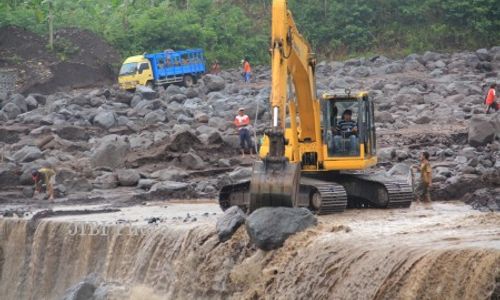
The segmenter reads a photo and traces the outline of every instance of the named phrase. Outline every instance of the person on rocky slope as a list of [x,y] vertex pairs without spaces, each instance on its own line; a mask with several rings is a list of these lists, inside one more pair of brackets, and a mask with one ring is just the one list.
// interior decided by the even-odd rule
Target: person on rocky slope
[[421,153],[420,159],[421,163],[419,167],[420,173],[420,181],[417,187],[416,191],[417,201],[421,201],[425,203],[431,203],[430,192],[430,188],[432,184],[432,168],[429,162],[429,158],[430,156],[428,152],[425,151]]
[[245,112],[244,108],[239,108],[238,113],[234,120],[234,123],[238,130],[239,135],[240,139],[240,144],[242,157],[246,156],[245,155],[245,152],[248,147],[249,150],[251,155],[253,155],[252,152],[253,145],[251,137],[249,128],[250,122],[250,118],[245,113]]
[[496,100],[497,99],[496,94],[496,83],[492,83],[494,84],[491,84],[486,97],[485,102],[485,103],[487,107],[486,114],[489,114],[490,110],[491,109],[495,110],[495,112],[499,110],[499,105]]
[[38,194],[36,193],[41,193],[42,183],[42,179],[45,184],[48,198],[49,201],[52,201],[54,198],[54,192],[55,176],[56,174],[54,170],[50,168],[43,168],[39,169],[36,169],[32,171],[32,176],[35,186],[35,190],[34,195]]

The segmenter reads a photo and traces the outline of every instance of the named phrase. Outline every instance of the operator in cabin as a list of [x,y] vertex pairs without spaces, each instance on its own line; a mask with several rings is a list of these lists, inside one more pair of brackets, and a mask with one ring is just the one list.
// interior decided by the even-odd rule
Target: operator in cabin
[[357,152],[358,139],[357,137],[358,131],[357,122],[352,119],[352,112],[350,109],[346,109],[342,115],[342,119],[338,123],[334,130],[335,135],[333,140],[336,151],[351,153]]

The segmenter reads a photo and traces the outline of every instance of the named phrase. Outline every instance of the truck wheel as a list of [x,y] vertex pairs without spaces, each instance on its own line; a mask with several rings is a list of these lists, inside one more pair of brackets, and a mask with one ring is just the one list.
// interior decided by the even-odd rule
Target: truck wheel
[[185,75],[183,79],[183,83],[185,87],[191,87],[194,83],[193,77],[190,75]]

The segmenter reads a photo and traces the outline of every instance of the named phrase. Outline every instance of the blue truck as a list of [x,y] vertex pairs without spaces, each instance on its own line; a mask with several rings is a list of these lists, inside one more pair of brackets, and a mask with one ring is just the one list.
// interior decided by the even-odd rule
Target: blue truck
[[170,50],[166,50],[162,52],[156,53],[132,56],[126,59],[121,67],[118,79],[121,88],[127,90],[135,90],[136,86],[140,85],[152,87],[163,85],[163,86],[174,83],[181,83],[188,87],[193,85],[206,71],[206,62],[203,49],[187,49],[178,51]]

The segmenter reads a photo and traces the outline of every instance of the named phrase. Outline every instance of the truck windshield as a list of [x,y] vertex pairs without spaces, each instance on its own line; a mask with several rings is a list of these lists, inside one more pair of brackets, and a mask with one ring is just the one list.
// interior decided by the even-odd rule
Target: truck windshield
[[120,70],[119,75],[128,75],[135,74],[137,70],[137,63],[125,63],[127,64],[123,64]]

